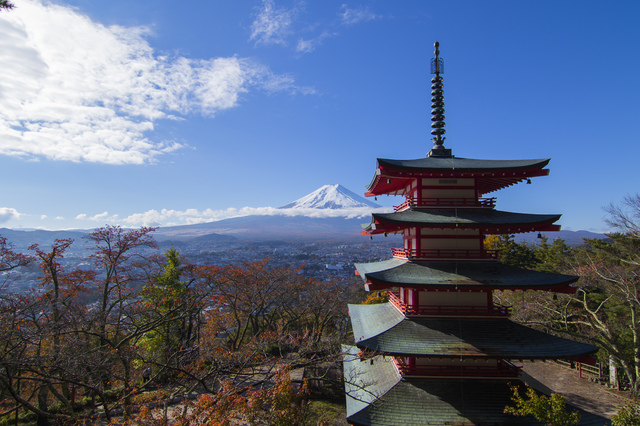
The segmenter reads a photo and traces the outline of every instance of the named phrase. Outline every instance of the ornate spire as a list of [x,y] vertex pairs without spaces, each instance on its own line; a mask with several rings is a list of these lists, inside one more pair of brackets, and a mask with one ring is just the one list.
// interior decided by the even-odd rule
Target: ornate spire
[[432,115],[431,134],[435,136],[432,140],[435,145],[428,154],[428,157],[451,157],[451,149],[444,148],[444,140],[447,139],[443,136],[446,132],[445,127],[443,84],[443,77],[439,75],[444,72],[444,65],[443,61],[439,56],[439,43],[437,40],[434,45],[435,51],[435,58],[431,60],[431,73],[436,75],[431,80],[432,109],[431,112]]

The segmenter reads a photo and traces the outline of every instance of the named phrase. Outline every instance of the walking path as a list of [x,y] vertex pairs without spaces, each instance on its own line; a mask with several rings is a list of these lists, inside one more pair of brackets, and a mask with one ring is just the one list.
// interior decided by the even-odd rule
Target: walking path
[[551,362],[539,362],[524,361],[523,366],[523,380],[535,389],[548,394],[554,392],[565,396],[565,401],[588,412],[609,418],[617,412],[618,408],[628,401],[622,392],[613,391],[600,384],[591,381],[587,378],[580,378],[577,371]]

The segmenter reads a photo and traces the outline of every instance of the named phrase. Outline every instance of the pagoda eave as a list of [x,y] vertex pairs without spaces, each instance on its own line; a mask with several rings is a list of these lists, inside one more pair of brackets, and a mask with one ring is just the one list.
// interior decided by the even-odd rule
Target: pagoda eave
[[[446,179],[471,178],[476,180],[479,190],[483,194],[501,189],[518,183],[533,177],[545,176],[549,175],[549,170],[540,168],[547,164],[549,160],[544,160],[534,168],[517,169],[513,168],[496,170],[484,168],[474,169],[469,167],[465,168],[454,165],[444,168],[435,168],[407,167],[403,168],[380,164],[383,160],[379,159],[376,173],[367,188],[366,196],[389,195],[403,195],[409,183],[416,178],[442,178]],[[482,160],[468,160],[469,163],[475,161],[481,164]]]
[[485,233],[492,234],[519,233],[540,231],[558,231],[560,227],[553,224],[559,220],[562,215],[556,214],[535,214],[517,213],[496,210],[491,208],[468,208],[460,209],[450,206],[444,207],[426,207],[412,208],[392,213],[374,213],[370,223],[363,225],[363,234],[368,235],[398,232],[411,228],[444,229],[475,229]]
[[514,322],[506,318],[490,318],[486,319],[468,318],[414,318],[405,316],[391,303],[373,305],[349,305],[349,313],[351,318],[355,343],[359,348],[393,356],[418,356],[444,358],[511,359],[533,360],[540,359],[563,359],[588,355],[594,353],[599,349],[595,346],[569,340],[539,331]]
[[378,291],[394,287],[421,288],[435,291],[441,289],[445,291],[461,287],[470,290],[491,290],[495,289],[520,290],[544,290],[565,292],[571,294],[575,291],[569,285],[577,281],[580,277],[572,275],[557,274],[525,269],[496,262],[468,261],[463,262],[453,261],[410,261],[399,259],[390,259],[385,261],[369,263],[356,263],[355,266],[359,276],[366,282],[371,290]]
[[423,285],[408,285],[404,283],[392,282],[388,282],[372,279],[368,279],[364,286],[365,290],[369,292],[374,291],[384,291],[402,286],[406,288],[427,289],[431,291],[450,291],[454,288],[462,290],[484,290],[488,289],[493,290],[520,291],[532,290],[539,291],[546,291],[571,295],[577,293],[577,288],[573,287],[568,284],[561,284],[548,286],[515,286],[511,287],[505,286],[492,286],[476,282],[460,283],[445,285],[438,284],[434,285],[425,284]]
[[[493,226],[477,225],[461,225],[457,224],[445,225],[439,224],[429,226],[433,229],[477,229],[485,234],[490,235],[513,234],[519,233],[540,232],[553,232],[560,231],[561,226],[552,224],[528,225]],[[401,225],[390,223],[384,223],[379,221],[361,231],[361,235],[376,235],[402,232],[407,229],[422,225],[407,223]]]

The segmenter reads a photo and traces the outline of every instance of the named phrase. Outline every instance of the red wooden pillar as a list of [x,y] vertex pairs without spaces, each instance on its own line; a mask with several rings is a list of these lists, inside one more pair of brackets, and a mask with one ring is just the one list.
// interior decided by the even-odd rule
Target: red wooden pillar
[[411,299],[410,297],[411,303],[411,308],[414,313],[418,313],[419,311],[419,294],[417,289],[413,288],[410,289],[411,295]]

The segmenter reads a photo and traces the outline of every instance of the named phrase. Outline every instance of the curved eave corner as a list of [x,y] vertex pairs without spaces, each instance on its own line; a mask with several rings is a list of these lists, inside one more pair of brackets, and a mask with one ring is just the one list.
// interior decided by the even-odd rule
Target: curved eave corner
[[[483,285],[476,283],[460,283],[455,285],[451,284],[408,284],[400,282],[393,282],[380,280],[366,276],[363,278],[365,282],[364,287],[366,292],[380,291],[384,291],[398,287],[410,287],[449,290],[453,287],[461,289],[476,289],[480,288],[488,290],[523,291],[529,290],[540,291],[546,291],[571,295],[577,293],[577,288],[570,285],[570,283],[554,285],[528,286],[497,286]],[[359,275],[356,270],[356,274]]]
[[364,195],[368,197],[383,195],[405,195],[405,190],[411,181],[411,178],[392,178],[381,175],[379,170],[377,170],[370,184],[366,187],[367,191]]
[[366,196],[389,195],[404,195],[406,187],[411,180],[418,178],[433,178],[437,177],[448,178],[473,178],[478,180],[478,186],[482,194],[493,192],[521,182],[533,177],[549,175],[549,170],[543,168],[549,163],[550,159],[529,160],[478,160],[452,157],[452,159],[426,158],[414,160],[401,160],[377,159],[376,172],[371,182],[367,187]]
[[[556,232],[561,230],[561,226],[553,224],[527,225],[496,226],[470,225],[461,226],[437,224],[430,224],[429,227],[436,229],[478,229],[486,235],[516,234],[534,232]],[[360,235],[368,235],[391,234],[403,232],[406,229],[419,226],[426,227],[422,224],[405,223],[403,224],[395,223],[386,223],[379,221],[364,225]]]
[[377,305],[350,305],[349,309],[352,325],[355,344],[364,351],[372,351],[393,356],[436,356],[444,358],[454,358],[459,357],[484,359],[566,359],[589,356],[600,348],[589,344],[574,341],[539,331],[507,319],[414,318],[402,316],[392,304],[386,303]]
[[535,232],[555,232],[560,231],[561,226],[553,223],[560,219],[561,215],[548,218],[546,221],[537,223],[505,223],[499,224],[491,223],[455,221],[441,222],[435,220],[431,221],[409,220],[394,220],[394,216],[398,213],[382,214],[372,213],[371,222],[362,224],[362,228],[361,235],[373,235],[389,233],[397,233],[402,232],[406,229],[417,227],[427,227],[437,229],[478,229],[485,234],[509,234]]
[[580,277],[572,275],[557,274],[530,270],[502,264],[498,262],[448,261],[414,261],[392,258],[384,261],[368,263],[355,263],[357,273],[364,281],[366,291],[380,291],[395,287],[408,287],[421,288],[429,290],[449,290],[453,287],[468,290],[537,290],[571,294],[575,294],[576,288],[571,286]]

